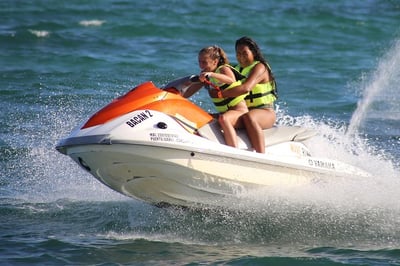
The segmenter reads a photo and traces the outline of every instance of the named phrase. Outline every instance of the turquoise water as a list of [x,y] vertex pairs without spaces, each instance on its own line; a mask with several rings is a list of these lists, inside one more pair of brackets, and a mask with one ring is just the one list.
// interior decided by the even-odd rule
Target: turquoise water
[[[400,26],[400,3],[396,1],[315,1],[295,0],[283,2],[231,1],[80,1],[6,1],[0,1],[0,260],[3,265],[273,265],[400,265],[400,148]],[[325,185],[294,190],[278,189],[267,194],[262,192],[250,195],[240,210],[199,212],[156,208],[115,193],[95,180],[69,159],[55,151],[56,143],[96,110],[140,83],[150,80],[160,86],[173,79],[198,72],[197,53],[204,45],[217,44],[225,49],[232,62],[236,62],[234,50],[234,40],[245,34],[256,40],[271,64],[278,82],[278,123],[311,127],[320,133],[311,144],[317,155],[338,159],[369,171],[373,177],[360,180],[335,180]],[[207,110],[212,110],[212,104],[203,91],[190,99]]]

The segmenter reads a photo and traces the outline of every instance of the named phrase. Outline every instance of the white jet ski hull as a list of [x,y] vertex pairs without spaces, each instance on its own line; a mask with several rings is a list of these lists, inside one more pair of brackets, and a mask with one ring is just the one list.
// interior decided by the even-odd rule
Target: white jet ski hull
[[[195,112],[203,112],[183,102],[176,113],[164,113],[161,108],[171,112],[166,98],[171,93],[161,91],[163,96],[156,103],[160,102],[161,107],[153,104],[116,115],[116,111],[107,107],[87,121],[86,124],[72,132],[70,136],[60,141],[56,148],[62,153],[66,154],[108,187],[125,195],[156,205],[170,205],[192,207],[226,207],[243,194],[253,190],[278,186],[287,188],[304,185],[330,178],[359,175],[366,174],[355,167],[337,161],[312,157],[304,141],[314,134],[306,130],[292,127],[277,127],[265,131],[267,145],[265,155],[253,152],[245,133],[239,132],[239,148],[230,147],[224,144],[223,137],[217,123],[205,114]],[[199,121],[205,119],[204,125],[195,124],[192,117],[197,117]],[[111,104],[119,108],[123,105],[117,101]],[[129,92],[133,94],[141,92],[140,88]],[[109,112],[114,112],[114,117],[109,117]],[[188,101],[183,98],[177,100]],[[189,108],[190,112],[183,110]],[[150,86],[146,89],[154,89]]]

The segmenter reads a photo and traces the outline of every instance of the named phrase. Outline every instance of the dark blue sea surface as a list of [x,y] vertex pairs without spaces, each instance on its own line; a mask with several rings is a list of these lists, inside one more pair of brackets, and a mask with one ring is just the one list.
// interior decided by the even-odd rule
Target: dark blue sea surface
[[[109,1],[25,1],[3,0],[0,6],[0,265],[298,265],[400,265],[400,1],[388,0],[350,1],[343,0],[325,1],[292,0],[288,1]],[[271,65],[278,83],[279,97],[277,104],[278,124],[302,125],[319,130],[319,134],[310,145],[317,155],[337,159],[364,169],[373,175],[362,180],[336,180],[325,186],[295,190],[280,189],[270,194],[256,193],[238,210],[217,210],[201,211],[157,208],[120,195],[101,184],[68,158],[55,150],[56,143],[98,109],[135,86],[149,80],[160,86],[174,79],[199,72],[197,53],[202,47],[215,44],[224,48],[232,63],[236,62],[234,47],[235,40],[245,35],[255,38]],[[201,91],[190,99],[208,111],[214,109],[205,91]]]

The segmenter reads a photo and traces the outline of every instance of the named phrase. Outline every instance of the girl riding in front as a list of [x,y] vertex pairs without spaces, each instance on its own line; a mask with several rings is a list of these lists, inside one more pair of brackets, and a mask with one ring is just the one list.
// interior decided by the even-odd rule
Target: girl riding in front
[[217,90],[217,96],[211,97],[212,100],[219,114],[218,120],[223,130],[226,144],[234,147],[238,147],[238,141],[235,128],[241,126],[238,122],[240,116],[248,112],[248,109],[245,100],[246,94],[225,98],[221,97],[221,93],[241,84],[240,78],[244,78],[236,70],[229,65],[229,61],[223,49],[215,45],[201,49],[198,55],[198,60],[201,71],[199,75],[200,81],[209,85],[209,92],[213,89]]

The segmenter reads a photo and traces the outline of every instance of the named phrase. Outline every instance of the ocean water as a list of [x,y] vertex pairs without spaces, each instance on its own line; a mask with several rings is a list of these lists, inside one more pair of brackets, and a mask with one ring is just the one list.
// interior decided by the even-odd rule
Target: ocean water
[[[293,0],[287,1],[124,1],[89,0],[83,1],[25,1],[3,0],[0,4],[0,265],[400,265],[400,1],[385,0],[348,1],[344,0],[324,1]],[[55,150],[56,143],[92,113],[138,84],[150,80],[160,86],[175,78],[198,73],[197,52],[204,46],[216,44],[224,48],[232,62],[236,62],[234,48],[235,40],[244,35],[254,37],[271,65],[277,79],[280,98],[277,103],[279,124],[302,125],[316,129],[320,132],[310,145],[317,155],[338,159],[370,171],[371,177],[360,180],[334,180],[325,186],[307,187],[293,191],[281,188],[269,193],[252,193],[237,211],[211,210],[206,212],[157,208],[119,194],[102,185],[69,159]],[[206,110],[212,110],[212,105],[204,92],[199,92],[190,99]]]

